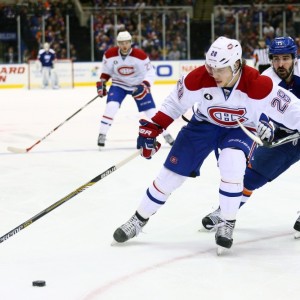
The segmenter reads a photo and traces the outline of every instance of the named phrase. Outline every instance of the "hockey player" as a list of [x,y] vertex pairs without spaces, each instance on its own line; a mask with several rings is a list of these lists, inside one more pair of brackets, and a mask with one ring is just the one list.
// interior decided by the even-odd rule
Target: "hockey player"
[[116,229],[113,235],[115,242],[122,243],[138,235],[149,219],[166,201],[171,193],[182,184],[189,177],[195,177],[200,175],[200,168],[203,162],[211,152],[220,150],[218,162],[221,177],[219,189],[219,195],[222,223],[218,224],[215,239],[219,249],[231,247],[233,240],[232,236],[235,225],[236,216],[241,200],[243,188],[243,181],[247,160],[254,148],[255,144],[241,129],[237,124],[237,119],[249,129],[257,130],[257,134],[264,140],[272,141],[273,135],[273,129],[266,116],[271,118],[291,129],[300,130],[300,101],[291,93],[278,86],[273,84],[271,79],[265,76],[261,76],[256,69],[246,66],[242,57],[242,49],[240,44],[237,40],[219,37],[211,46],[206,55],[206,63],[178,80],[177,86],[165,100],[156,115],[150,121],[140,120],[140,127],[137,145],[141,150],[141,155],[149,159],[159,148],[155,138],[176,119],[190,108],[194,106],[194,113],[189,123],[181,129],[171,149],[159,174],[146,191],[136,212],[127,222]]
[[54,50],[50,48],[50,47],[49,43],[44,43],[43,47],[44,48],[39,50],[38,55],[38,59],[41,65],[42,77],[42,88],[45,88],[50,85],[50,81],[51,81],[51,85],[53,89],[57,89],[59,88],[58,83],[58,78],[54,68],[54,64],[56,59],[56,55]]
[[[294,164],[300,160],[300,145],[299,141],[294,141],[274,148],[258,147],[254,152],[247,167],[244,179],[244,188],[243,195],[240,206],[242,206],[249,198],[254,190],[259,188],[276,178]],[[271,43],[269,50],[269,57],[273,65],[262,74],[270,77],[275,84],[288,90],[300,98],[300,66],[297,57],[297,46],[292,38],[288,37],[276,37]],[[211,213],[202,219],[202,223],[205,228],[209,230],[213,228],[217,223],[222,221],[220,217],[220,208]],[[295,133],[290,127],[288,128],[274,121],[275,129],[275,139],[284,137],[291,134]],[[300,237],[300,215],[293,226],[296,231],[295,238]],[[279,111],[282,108],[278,107]]]
[[[110,48],[104,53],[102,67],[102,72],[100,76],[100,80],[96,83],[98,95],[102,97],[107,95],[106,107],[100,123],[100,132],[98,138],[98,147],[105,147],[106,136],[123,101],[127,95],[132,95],[136,103],[139,112],[144,112],[149,119],[154,116],[156,112],[156,108],[150,89],[155,77],[155,71],[146,53],[140,49],[132,48],[132,37],[128,31],[123,31],[118,33],[117,40],[117,47]],[[175,142],[172,137],[168,132],[164,131],[163,135],[167,143],[171,145]],[[112,83],[108,93],[106,87],[106,83],[111,77]]]

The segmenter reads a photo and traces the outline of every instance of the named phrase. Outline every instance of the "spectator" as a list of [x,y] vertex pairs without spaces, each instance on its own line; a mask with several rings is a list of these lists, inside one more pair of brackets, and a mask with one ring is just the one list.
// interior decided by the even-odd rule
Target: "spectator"
[[181,55],[179,50],[178,49],[176,44],[172,44],[172,48],[169,52],[167,56],[167,59],[170,60],[178,60],[180,59],[180,55]]
[[5,62],[10,64],[17,63],[17,54],[15,52],[13,47],[11,46],[10,46],[5,54],[4,53]]

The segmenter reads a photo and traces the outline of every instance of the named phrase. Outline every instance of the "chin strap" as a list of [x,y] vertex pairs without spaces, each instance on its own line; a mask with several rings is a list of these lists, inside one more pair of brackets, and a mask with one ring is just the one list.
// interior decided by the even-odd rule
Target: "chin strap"
[[228,87],[235,78],[237,75],[241,75],[240,68],[236,71],[235,75],[233,72],[233,76],[232,79],[223,87]]

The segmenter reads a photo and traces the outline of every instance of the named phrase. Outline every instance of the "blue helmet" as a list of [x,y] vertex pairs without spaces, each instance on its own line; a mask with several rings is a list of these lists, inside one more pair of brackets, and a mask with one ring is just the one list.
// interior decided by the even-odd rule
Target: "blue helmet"
[[298,48],[294,41],[291,37],[276,37],[276,38],[272,40],[269,49],[269,57],[271,60],[273,55],[292,54],[293,59],[294,58],[297,58],[297,52]]

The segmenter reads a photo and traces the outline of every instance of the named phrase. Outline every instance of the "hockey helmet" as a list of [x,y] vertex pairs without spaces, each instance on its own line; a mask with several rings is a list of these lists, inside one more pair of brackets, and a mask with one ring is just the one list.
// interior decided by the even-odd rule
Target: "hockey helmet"
[[119,32],[117,36],[117,42],[127,41],[131,41],[132,39],[132,38],[131,34],[127,31],[121,31],[123,32]]
[[47,43],[44,43],[43,47],[45,51],[47,51],[51,48],[50,47],[49,43],[45,42]]
[[239,60],[242,64],[242,49],[240,43],[234,39],[230,39],[226,37],[220,37],[216,40],[215,40],[209,49],[206,54],[206,66],[212,68],[222,68],[230,66],[233,73],[235,74],[239,69],[234,68],[235,63]]
[[290,37],[275,37],[277,38],[273,39],[269,48],[269,58],[272,59],[273,55],[292,54],[292,59],[297,58],[297,54],[298,48],[296,44],[292,38]]

